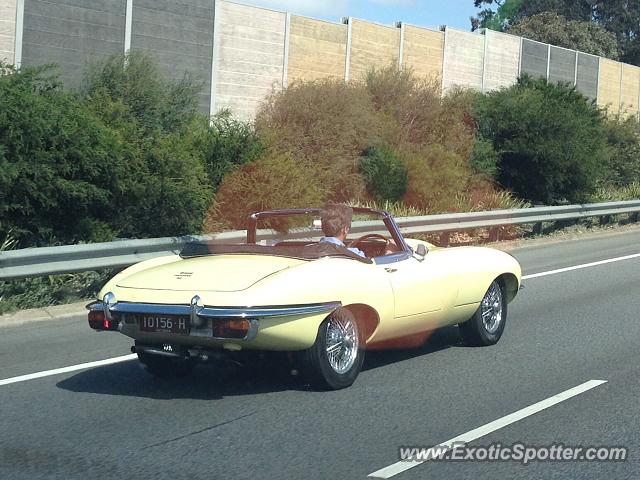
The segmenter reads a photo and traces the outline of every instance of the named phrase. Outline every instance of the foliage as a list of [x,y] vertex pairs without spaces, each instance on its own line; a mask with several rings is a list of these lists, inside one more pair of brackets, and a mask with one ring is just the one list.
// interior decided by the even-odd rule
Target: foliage
[[491,140],[500,157],[499,170],[499,181],[505,187],[512,190],[519,196],[532,201],[541,201],[548,204],[564,200],[582,202],[595,188],[598,181],[604,174],[603,169],[607,156],[607,148],[603,125],[604,117],[597,107],[574,89],[560,85],[549,84],[544,80],[533,80],[524,76],[515,86],[478,97],[476,116],[482,136]]
[[498,165],[500,156],[494,147],[492,142],[482,137],[479,133],[476,137],[474,144],[474,148],[471,157],[470,164],[472,172],[477,175],[483,175],[494,180],[497,176],[498,172]]
[[314,176],[312,172],[313,165],[305,166],[297,162],[289,154],[270,154],[252,163],[246,164],[225,177],[216,196],[215,201],[205,221],[204,231],[209,232],[227,228],[244,229],[249,215],[253,212],[281,208],[299,208],[324,205],[329,191],[318,183],[309,182]]
[[77,97],[65,91],[47,66],[10,72],[0,76],[0,223],[5,230],[12,229],[15,237],[24,246],[42,245],[57,241],[72,243],[79,240],[101,240],[113,236],[113,229],[109,222],[114,213],[111,201],[117,186],[117,172],[124,170],[122,151],[115,135],[84,107]]
[[98,272],[87,272],[72,274],[53,275],[0,282],[0,314],[24,309],[45,307],[53,305],[64,304],[94,298],[107,280],[116,273],[112,270],[105,270]]
[[524,18],[507,29],[508,33],[557,46],[581,51],[595,55],[616,59],[620,58],[620,52],[615,35],[608,31],[603,27],[590,22],[570,20],[554,12],[544,12],[536,15]]
[[135,51],[125,55],[115,54],[103,61],[90,64],[87,70],[84,89],[87,96],[92,97],[96,96],[105,97],[114,102],[120,102],[127,107],[124,111],[129,120],[134,120],[144,135],[154,135],[160,132],[175,132],[191,119],[197,111],[197,96],[203,86],[186,75],[182,80],[176,82],[167,80],[161,75],[155,61],[145,52]]
[[589,201],[594,203],[601,202],[636,200],[640,198],[640,182],[636,182],[625,186],[620,187],[616,186],[604,186],[598,187],[591,197]]
[[[596,42],[584,39],[587,46],[599,46],[595,51],[611,52],[611,58],[615,58],[615,51],[620,52],[620,60],[631,64],[640,65],[640,2],[623,0],[474,0],[474,5],[479,8],[487,7],[479,13],[479,18],[472,19],[472,25],[474,29],[481,26],[499,30],[505,29],[527,18],[548,12],[554,13],[579,24],[572,24],[568,27],[579,34],[578,29],[582,25],[586,32],[590,31],[598,37]],[[600,31],[592,29],[599,26],[614,36],[617,48],[611,49],[610,40]],[[536,31],[544,27],[541,23],[537,23]]]
[[604,183],[616,187],[623,187],[628,185],[640,183],[640,126],[635,118],[630,118],[625,120],[620,118],[608,119],[605,123],[605,129],[608,143],[610,148],[607,177],[604,179]]
[[[339,79],[293,84],[281,92],[275,92],[259,113],[256,122],[256,131],[272,152],[285,152],[302,167],[299,171],[308,184],[321,185],[328,200],[356,202],[365,198],[365,183],[369,182],[369,194],[383,201],[393,191],[399,192],[387,198],[399,198],[401,189],[391,184],[387,175],[386,193],[382,193],[383,173],[379,173],[379,181],[374,182],[375,173],[385,168],[402,173],[399,163],[391,159],[387,164],[380,159],[373,162],[365,161],[359,174],[362,154],[367,147],[385,145],[384,157],[396,156],[407,169],[412,168],[428,181],[422,187],[415,181],[409,198],[416,198],[420,206],[447,211],[455,208],[456,196],[465,194],[457,189],[470,174],[468,162],[472,152],[476,124],[472,117],[473,95],[465,91],[455,90],[442,97],[440,85],[434,81],[418,79],[410,69],[400,71],[394,65],[386,68],[370,70],[362,80],[346,84]],[[436,152],[446,152],[441,162]],[[426,192],[431,187],[434,193]]]
[[404,203],[422,209],[427,209],[434,213],[450,211],[455,201],[464,191],[469,175],[466,159],[438,144],[434,144],[402,152],[402,158],[406,165],[409,179],[407,190],[404,199]]
[[385,201],[396,202],[404,196],[407,188],[407,172],[406,168],[392,149],[385,145],[378,147],[369,147],[360,161],[360,171],[363,176],[369,193],[378,201]]
[[347,84],[342,81],[327,79],[307,83],[295,82],[281,92],[274,92],[266,101],[257,115],[255,122],[257,133],[271,150],[286,154],[301,164],[316,167],[313,171],[315,181],[327,186],[332,200],[345,201],[360,197],[364,191],[364,185],[357,172],[359,155],[369,146],[376,143],[379,136],[379,130],[375,113],[368,94],[358,83]]
[[523,4],[528,3],[524,0],[474,0],[474,4],[476,8],[481,8],[484,6],[496,5],[497,9],[485,8],[479,12],[478,17],[471,17],[472,29],[474,31],[479,28],[487,28],[499,31],[503,31],[518,14]]
[[116,55],[99,64],[93,65],[87,78],[85,101],[91,111],[115,132],[124,157],[124,171],[111,173],[117,180],[112,204],[116,213],[111,221],[118,236],[139,238],[197,233],[201,227],[202,220],[211,200],[213,192],[205,168],[205,153],[210,143],[211,134],[206,119],[196,112],[197,87],[188,81],[172,82],[163,79],[153,61],[143,54],[139,53],[125,57]]
[[223,111],[212,118],[210,125],[206,127],[206,132],[204,139],[205,163],[211,186],[216,192],[224,176],[232,171],[237,167],[254,161],[265,153],[266,148],[250,123],[240,121],[232,118],[230,111]]

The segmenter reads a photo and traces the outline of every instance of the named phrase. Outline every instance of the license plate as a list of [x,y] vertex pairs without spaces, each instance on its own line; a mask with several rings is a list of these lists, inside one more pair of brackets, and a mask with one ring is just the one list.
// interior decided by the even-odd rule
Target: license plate
[[140,331],[158,333],[169,333],[183,335],[189,335],[189,317],[181,316],[159,315],[139,315],[137,318]]

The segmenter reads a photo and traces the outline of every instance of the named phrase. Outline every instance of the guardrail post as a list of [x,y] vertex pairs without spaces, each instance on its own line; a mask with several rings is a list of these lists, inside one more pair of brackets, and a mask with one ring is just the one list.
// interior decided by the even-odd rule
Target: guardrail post
[[496,228],[491,228],[489,231],[489,242],[495,242],[499,241],[500,233],[500,228],[498,227],[494,227]]
[[439,242],[441,247],[448,247],[450,244],[450,232],[446,231],[448,232],[442,232],[440,236],[440,240]]
[[631,214],[630,219],[630,221],[634,223],[638,223],[640,216],[640,215],[638,212],[634,212],[636,213]]
[[532,233],[535,235],[541,235],[543,232],[543,222],[538,222],[533,225]]
[[600,218],[600,224],[603,225],[608,225],[612,223],[613,223],[613,216],[611,215],[606,215],[601,217]]

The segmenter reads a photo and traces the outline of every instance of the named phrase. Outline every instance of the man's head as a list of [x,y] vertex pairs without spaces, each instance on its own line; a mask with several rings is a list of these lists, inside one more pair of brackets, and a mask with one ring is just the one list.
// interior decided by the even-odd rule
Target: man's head
[[329,203],[321,212],[322,229],[325,236],[330,237],[335,237],[343,241],[347,235],[352,222],[353,212],[352,208],[343,204]]

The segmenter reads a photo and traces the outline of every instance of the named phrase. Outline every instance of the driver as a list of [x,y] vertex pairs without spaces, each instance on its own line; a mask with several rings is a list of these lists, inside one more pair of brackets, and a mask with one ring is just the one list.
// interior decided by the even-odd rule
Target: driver
[[[353,215],[353,208],[343,204],[329,203],[321,212],[321,217],[322,229],[325,236],[320,239],[320,242],[332,243],[339,246],[345,247],[344,243],[350,229]],[[357,248],[346,247],[351,251],[362,257],[366,257],[364,252]]]

